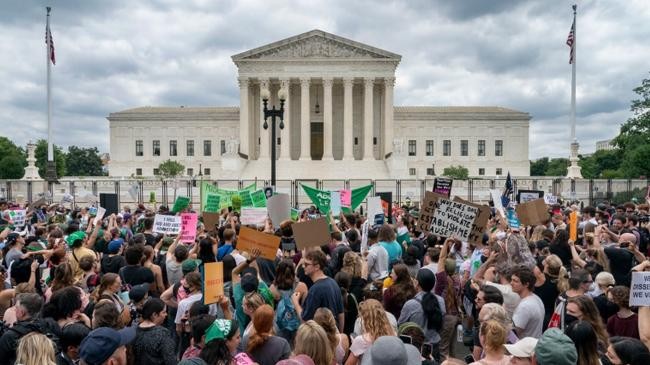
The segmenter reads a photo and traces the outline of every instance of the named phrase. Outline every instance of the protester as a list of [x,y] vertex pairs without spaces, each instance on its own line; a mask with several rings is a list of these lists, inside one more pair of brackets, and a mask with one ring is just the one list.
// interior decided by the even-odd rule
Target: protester
[[252,320],[254,331],[246,341],[243,347],[246,349],[246,353],[256,362],[261,365],[275,365],[278,361],[283,360],[288,358],[291,352],[290,346],[286,339],[273,335],[273,327],[275,318],[275,314],[272,307],[267,304],[264,304],[255,310]]
[[157,364],[171,365],[176,364],[176,360],[175,345],[168,330],[161,326],[165,321],[167,314],[164,302],[157,298],[150,298],[143,306],[141,311],[142,321],[138,326],[136,332],[136,337],[132,345],[134,362],[140,364]]

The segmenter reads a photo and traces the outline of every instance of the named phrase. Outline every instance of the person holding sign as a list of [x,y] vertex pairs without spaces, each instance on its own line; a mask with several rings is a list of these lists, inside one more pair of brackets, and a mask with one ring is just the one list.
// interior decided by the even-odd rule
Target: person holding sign
[[261,253],[260,249],[254,249],[249,253],[249,257],[232,271],[232,279],[235,316],[240,327],[240,331],[244,333],[245,328],[249,325],[250,319],[246,314],[243,307],[244,297],[248,294],[256,292],[262,296],[267,304],[274,305],[274,298],[265,282],[259,279],[256,260],[260,257]]

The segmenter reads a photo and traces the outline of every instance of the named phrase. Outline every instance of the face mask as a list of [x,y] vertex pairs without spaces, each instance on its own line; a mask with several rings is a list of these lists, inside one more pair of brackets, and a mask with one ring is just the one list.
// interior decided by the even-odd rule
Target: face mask
[[572,323],[577,321],[580,320],[576,317],[569,314],[565,314],[564,319],[565,328],[572,324]]

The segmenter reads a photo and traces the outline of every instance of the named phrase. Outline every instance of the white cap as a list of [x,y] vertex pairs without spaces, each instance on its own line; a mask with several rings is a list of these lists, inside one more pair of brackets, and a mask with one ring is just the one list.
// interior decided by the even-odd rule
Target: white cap
[[533,356],[536,345],[537,345],[538,339],[531,337],[526,337],[521,339],[514,344],[508,344],[504,345],[508,352],[512,355],[516,357],[520,357],[524,358]]

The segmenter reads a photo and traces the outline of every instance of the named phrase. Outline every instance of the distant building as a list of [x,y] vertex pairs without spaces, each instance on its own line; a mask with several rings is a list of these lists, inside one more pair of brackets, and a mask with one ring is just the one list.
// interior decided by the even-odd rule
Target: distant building
[[612,139],[598,141],[596,141],[596,151],[603,150],[612,150],[616,148],[611,142],[612,142]]

